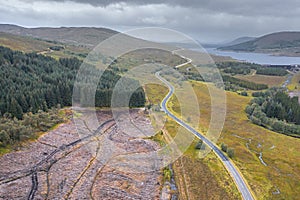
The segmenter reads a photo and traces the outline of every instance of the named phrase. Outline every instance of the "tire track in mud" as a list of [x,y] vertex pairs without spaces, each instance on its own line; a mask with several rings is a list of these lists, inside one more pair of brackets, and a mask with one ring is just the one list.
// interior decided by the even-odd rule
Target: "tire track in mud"
[[36,192],[38,188],[38,178],[37,173],[35,170],[32,174],[32,187],[29,194],[28,199],[29,200],[33,200]]
[[[94,190],[96,183],[99,177],[102,176],[106,177],[107,176],[113,179],[110,181],[117,179],[121,181],[124,180],[131,182],[131,184],[138,184],[138,181],[131,178],[128,175],[116,172],[106,172],[108,171],[103,172],[103,170],[109,166],[111,161],[115,159],[120,156],[125,156],[134,155],[137,153],[135,152],[127,152],[122,151],[115,154],[103,163],[101,164],[102,166],[98,169],[93,178],[91,186],[89,190],[89,198],[93,200],[94,200],[98,199],[95,197]],[[125,191],[120,188],[106,185],[107,186],[101,186],[99,190],[101,194],[112,195],[116,195],[123,199],[143,199],[143,196],[134,192],[128,193],[128,191]],[[127,137],[128,141],[135,139],[121,130],[116,126],[109,132],[109,134],[106,139],[112,140],[111,141],[119,143],[123,143],[124,141],[123,140],[118,138],[119,137],[114,138],[116,133],[122,134],[123,136]]]
[[[47,187],[49,187],[49,179],[48,172],[53,165],[54,164],[61,159],[71,152],[75,151],[74,149],[70,149],[71,148],[78,144],[87,140],[97,135],[107,124],[112,123],[106,130],[111,128],[115,124],[114,119],[109,119],[111,120],[107,120],[100,125],[95,131],[88,135],[82,138],[76,140],[70,143],[62,145],[53,151],[45,158],[40,161],[29,169],[25,169],[19,170],[16,171],[3,176],[0,179],[0,185],[2,185],[31,175],[32,177],[31,176],[32,185],[27,198],[29,200],[33,200],[35,196],[35,194],[38,189],[38,171],[45,171],[43,165],[46,164],[50,163],[51,164],[47,167],[46,165],[47,177]],[[69,148],[70,150],[68,153],[57,159],[52,160],[52,159],[56,154],[60,152],[62,153],[68,150]],[[47,192],[46,196],[48,196],[49,192],[49,188],[47,188]],[[105,132],[104,130],[103,133]]]
[[[152,176],[158,177],[156,173],[138,176],[116,170],[109,164],[119,156],[128,155],[155,150],[155,147],[150,148],[148,143],[142,142],[137,138],[124,133],[116,124],[115,120],[105,115],[104,118],[100,118],[103,123],[99,126],[92,130],[87,127],[89,121],[82,121],[78,131],[83,131],[82,138],[78,137],[72,123],[55,132],[51,133],[45,140],[37,141],[38,146],[33,145],[33,151],[31,147],[24,149],[24,153],[35,151],[33,158],[27,161],[27,156],[23,157],[24,166],[20,165],[11,172],[4,171],[0,177],[0,185],[5,188],[4,192],[13,191],[8,186],[16,184],[11,182],[18,179],[16,187],[22,188],[22,199],[50,199],[54,198],[65,199],[77,199],[99,199],[100,196],[106,199],[120,197],[120,199],[148,199],[152,195],[145,194],[144,188],[150,194],[156,194],[157,188],[154,189],[158,183]],[[118,143],[122,144],[127,141],[132,141],[133,146],[129,145],[122,146],[111,149],[111,145]],[[52,135],[58,133],[66,133],[58,138]],[[98,183],[99,178],[103,176],[105,180]],[[104,160],[102,153],[109,152]],[[11,195],[6,195],[6,199],[13,199]],[[26,180],[26,187],[24,187],[23,180]],[[133,191],[127,190],[132,185]],[[85,160],[77,159],[76,155]],[[45,152],[44,145],[48,146]],[[139,147],[141,144],[140,148],[135,149],[134,146]],[[89,147],[91,151],[88,151]],[[151,187],[148,183],[151,183]]]
[[74,149],[73,149],[70,151],[63,154],[62,157],[58,158],[59,159],[52,160],[51,164],[48,167],[46,171],[46,179],[47,191],[45,199],[47,200],[50,192],[50,185],[49,176],[49,172],[53,165],[67,156],[73,152],[74,152],[83,146],[85,145],[81,145],[79,146],[78,146]]
[[[64,199],[68,199],[72,193],[74,188],[75,188],[78,183],[90,168],[94,163],[94,162],[97,158],[100,150],[101,140],[100,142],[99,137],[96,137],[97,143],[97,147],[95,156],[92,157],[85,168],[84,169],[80,174],[76,180],[71,187],[69,191],[65,196]],[[102,132],[105,133],[113,127],[115,127],[115,124],[113,124],[107,128]],[[101,130],[98,130],[99,128],[96,131],[96,132]]]

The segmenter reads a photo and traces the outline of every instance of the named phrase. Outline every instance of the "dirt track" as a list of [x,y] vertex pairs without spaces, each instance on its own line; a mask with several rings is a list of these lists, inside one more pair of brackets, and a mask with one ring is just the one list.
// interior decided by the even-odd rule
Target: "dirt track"
[[[160,172],[156,171],[134,172],[134,168],[129,171],[124,170],[126,168],[115,165],[117,156],[145,153],[157,150],[159,148],[157,144],[150,140],[144,139],[136,130],[130,127],[124,132],[124,123],[121,128],[112,117],[111,113],[102,111],[97,111],[97,116],[99,123],[98,129],[91,130],[86,127],[76,127],[73,120],[60,126],[54,130],[47,133],[42,136],[35,142],[30,143],[19,151],[10,153],[5,155],[0,158],[0,199],[159,199],[161,184]],[[138,110],[133,110],[130,115],[132,120],[137,127],[142,127],[148,130],[147,137],[151,131],[151,126],[147,118]],[[78,135],[77,128],[79,132],[84,129],[84,135]],[[118,165],[123,166],[123,163],[118,160]]]

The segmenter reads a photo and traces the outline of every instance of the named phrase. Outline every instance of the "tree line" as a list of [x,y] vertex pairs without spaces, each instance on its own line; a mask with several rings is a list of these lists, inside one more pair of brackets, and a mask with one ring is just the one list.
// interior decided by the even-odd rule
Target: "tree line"
[[244,80],[239,79],[231,76],[226,75],[222,75],[223,80],[225,84],[226,90],[231,90],[232,87],[239,86],[239,87],[254,90],[261,90],[266,89],[269,87],[265,84],[260,84]]
[[277,67],[260,67],[262,68],[258,68],[256,71],[256,74],[266,75],[275,76],[284,76],[288,74],[288,73],[285,69]]
[[259,92],[253,93],[254,98],[246,108],[246,112],[250,120],[254,123],[274,131],[289,135],[300,137],[300,106],[298,101],[298,97],[289,97],[282,88],[272,88],[264,92]]
[[58,108],[54,108],[45,112],[41,110],[34,114],[30,113],[23,114],[23,120],[17,120],[16,118],[12,119],[7,112],[3,117],[0,118],[0,147],[15,146],[20,142],[30,139],[33,139],[37,137],[39,132],[43,132],[48,130],[55,125],[64,121],[64,118],[62,114],[60,116]]
[[251,69],[255,69],[259,67],[259,65],[257,64],[248,63],[240,62],[222,62],[220,63],[216,63],[216,66],[225,73],[227,73],[233,75],[240,74],[245,75],[250,74],[251,70]]
[[227,73],[233,75],[240,74],[245,75],[250,74],[251,70],[251,69],[256,70],[256,74],[266,75],[275,76],[284,76],[288,74],[287,70],[281,67],[275,67],[265,66],[257,64],[252,63],[240,62],[222,62],[216,64],[219,69],[225,73]]
[[[234,91],[242,90],[246,89],[255,90],[263,90],[268,88],[269,87],[265,84],[260,84],[240,79],[230,75],[224,73],[224,72],[232,74],[249,74],[251,69],[256,69],[261,65],[247,63],[231,62],[226,62],[222,63],[217,63],[217,67],[221,70],[221,74],[223,82],[224,82],[225,90]],[[196,71],[192,70],[188,71],[184,70],[179,71],[188,79],[199,81],[204,81],[203,77]],[[205,72],[205,81],[210,82],[210,81],[214,82],[216,80],[220,80],[219,75],[217,72]],[[210,67],[213,68],[213,66],[208,65],[202,66],[200,65],[196,67],[205,67],[209,69]]]

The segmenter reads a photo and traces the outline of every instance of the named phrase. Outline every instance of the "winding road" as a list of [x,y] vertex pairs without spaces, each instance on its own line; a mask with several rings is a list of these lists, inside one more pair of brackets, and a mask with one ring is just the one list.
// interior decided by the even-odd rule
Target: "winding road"
[[208,139],[202,134],[190,126],[180,119],[178,118],[167,109],[167,103],[171,96],[173,95],[174,91],[174,87],[166,80],[160,76],[160,71],[159,71],[155,73],[156,77],[165,84],[166,84],[169,89],[168,93],[163,100],[161,104],[161,107],[164,112],[173,119],[180,125],[192,133],[197,137],[202,140],[205,144],[209,146],[221,161],[234,180],[236,184],[238,189],[245,200],[252,200],[254,199],[252,195],[248,186],[237,169],[233,164],[231,160],[217,147],[217,145],[212,142]]

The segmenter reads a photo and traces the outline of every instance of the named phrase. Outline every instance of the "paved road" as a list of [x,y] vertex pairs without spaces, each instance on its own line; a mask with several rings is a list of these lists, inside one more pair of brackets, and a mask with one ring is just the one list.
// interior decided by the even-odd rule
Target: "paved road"
[[192,62],[192,59],[186,57],[179,54],[176,54],[176,51],[185,50],[181,48],[182,49],[177,49],[173,51],[172,50],[172,54],[175,54],[186,60],[188,62],[182,63],[184,64],[180,64],[174,67],[176,68],[176,69],[186,65],[189,64],[193,63]]
[[155,76],[164,83],[168,86],[169,90],[168,94],[166,95],[161,104],[162,109],[166,114],[172,118],[179,124],[195,135],[197,137],[202,140],[205,144],[209,146],[222,162],[226,168],[233,178],[236,184],[238,189],[245,200],[253,200],[252,194],[251,194],[250,190],[239,172],[235,167],[228,157],[212,142],[199,132],[194,129],[183,121],[171,113],[167,108],[167,103],[170,98],[173,94],[174,92],[174,88],[170,83],[160,76],[160,72],[156,72]]

